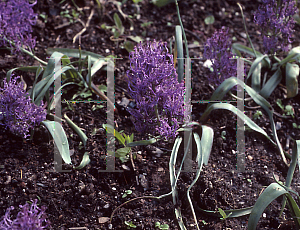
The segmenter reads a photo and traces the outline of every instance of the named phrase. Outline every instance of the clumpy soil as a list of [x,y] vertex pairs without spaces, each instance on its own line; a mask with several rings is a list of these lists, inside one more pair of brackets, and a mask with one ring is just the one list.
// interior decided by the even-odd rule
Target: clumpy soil
[[[58,172],[54,170],[55,163],[54,143],[44,126],[36,127],[33,140],[24,140],[12,134],[7,130],[0,128],[0,217],[8,207],[22,204],[33,199],[39,199],[41,204],[47,206],[48,219],[51,223],[51,229],[59,230],[76,229],[126,229],[125,221],[134,223],[137,229],[155,229],[155,222],[169,225],[170,229],[179,229],[175,215],[171,196],[159,200],[148,198],[137,199],[121,207],[115,212],[111,224],[108,219],[116,208],[129,199],[146,196],[160,196],[171,191],[169,175],[169,158],[172,148],[172,141],[166,142],[162,141],[150,146],[133,147],[133,152],[136,156],[133,167],[131,161],[123,162],[119,159],[115,160],[115,172],[106,170],[106,133],[102,126],[106,121],[106,105],[94,111],[92,103],[77,103],[70,106],[63,104],[62,114],[66,113],[88,136],[87,147],[83,148],[77,134],[63,121],[63,126],[68,137],[72,163],[78,166],[84,153],[88,151],[91,163],[81,170],[75,170],[66,165],[60,166],[67,172]],[[95,1],[60,1],[47,0],[39,1],[33,8],[39,16],[33,35],[38,38],[34,54],[45,60],[49,57],[46,52],[46,48],[79,48],[105,56],[112,55],[116,57],[114,72],[115,76],[116,106],[119,112],[115,117],[115,123],[118,130],[129,134],[134,133],[135,140],[146,139],[145,135],[136,132],[129,114],[123,104],[130,99],[127,92],[126,72],[129,68],[128,51],[122,47],[123,39],[130,35],[139,36],[145,40],[156,40],[169,41],[173,39],[175,28],[178,22],[175,4],[171,3],[165,7],[157,8],[149,1],[143,0],[136,7],[131,0],[124,1],[120,8],[124,14],[133,16],[125,19],[118,9],[118,3],[111,1],[101,1],[102,8],[98,9]],[[254,205],[258,197],[269,184],[275,181],[273,175],[281,181],[285,181],[288,169],[283,162],[278,150],[265,138],[256,133],[246,132],[245,143],[245,172],[237,172],[236,167],[237,162],[236,149],[236,115],[226,111],[214,111],[207,124],[214,129],[214,142],[208,165],[205,165],[198,181],[191,191],[191,196],[194,202],[200,229],[246,229],[249,216],[222,220],[199,210],[203,209],[212,211],[244,208]],[[202,52],[206,39],[223,26],[229,27],[231,36],[242,44],[249,45],[246,38],[239,9],[235,1],[210,1],[191,0],[179,2],[181,16],[186,33],[191,57],[195,58],[192,63],[192,99],[206,101],[212,95],[214,87],[207,77],[208,71],[203,65]],[[274,117],[280,142],[285,150],[291,153],[293,139],[299,139],[299,129],[293,128],[293,123],[300,124],[298,116],[300,112],[299,95],[290,99],[286,98],[283,85],[274,91],[269,100],[276,113]],[[285,209],[283,215],[279,217],[281,198],[266,208],[257,229],[290,229],[294,227],[289,211]],[[181,174],[178,183],[179,198],[184,222],[188,229],[196,229],[185,193],[195,176],[195,171],[186,171]],[[35,60],[26,56],[13,55],[8,51],[2,50],[0,62],[0,80],[4,79],[7,71],[18,66],[34,66],[39,65]],[[262,41],[257,27],[253,22],[253,13],[259,5],[259,1],[239,1],[243,6],[248,29],[255,48],[262,50]],[[269,117],[252,102],[247,102],[244,113],[252,119],[257,110],[262,111],[262,115],[254,121],[270,135],[271,131]],[[119,14],[125,28],[124,36],[119,40],[113,40],[111,29],[105,29],[100,25],[114,26],[114,13]],[[295,116],[282,117],[283,112],[275,102],[279,97],[285,105],[293,105]],[[198,121],[208,103],[193,103],[192,119]],[[31,86],[35,75],[26,72],[16,71],[16,75],[22,75],[28,86]],[[93,79],[96,85],[106,84],[106,71],[101,71]],[[83,34],[73,43],[74,38],[83,28],[94,9],[90,22]],[[295,176],[291,188],[299,193],[300,187],[300,178]],[[299,25],[296,25],[293,46],[299,45]],[[204,23],[204,19],[210,15],[215,16],[215,23],[209,26]],[[70,88],[62,97],[69,100],[75,91]],[[133,192],[126,197],[122,195],[129,190]],[[47,20],[41,17],[41,14],[47,16]],[[76,15],[72,22],[69,18]],[[16,215],[17,209],[11,213]],[[121,147],[116,142],[116,148]],[[295,174],[299,173],[297,168]]]

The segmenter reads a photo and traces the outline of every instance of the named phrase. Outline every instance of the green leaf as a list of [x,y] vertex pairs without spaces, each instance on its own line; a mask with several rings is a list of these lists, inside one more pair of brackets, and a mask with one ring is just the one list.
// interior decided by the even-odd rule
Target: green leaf
[[225,212],[223,212],[225,211],[220,208],[218,208],[219,213],[222,215],[223,219],[226,219],[227,216]]
[[124,26],[123,28],[122,22],[120,18],[116,12],[114,15],[114,21],[120,33],[120,35],[123,35],[124,31]]
[[152,3],[158,7],[162,7],[172,2],[176,2],[173,0],[152,0]]
[[126,147],[118,149],[116,151],[116,157],[123,157],[129,154],[131,150],[131,147]]
[[[249,218],[248,225],[248,230],[256,230],[256,227],[259,220],[266,207],[273,201],[282,195],[287,195],[288,199],[291,201],[293,199],[284,188],[280,185],[276,183],[273,183],[269,185],[259,197],[256,202],[253,208]],[[300,216],[298,210],[294,210],[297,212],[298,216]]]
[[216,104],[213,104],[207,108],[200,119],[200,121],[203,121],[207,119],[210,113],[214,110],[219,109],[223,109],[228,110],[236,114],[237,115],[242,119],[244,119],[246,125],[247,125],[253,130],[262,134],[263,135],[273,143],[274,143],[270,138],[265,131],[256,124],[248,117],[242,112],[232,105],[227,103],[220,103]]
[[267,54],[264,55],[258,55],[258,56],[252,64],[250,68],[249,72],[247,76],[247,80],[252,74],[251,82],[252,80],[252,85],[251,85],[254,90],[258,92],[260,91],[261,84],[261,80],[260,75],[261,77],[261,72],[262,64],[261,64],[264,59],[269,59]]
[[108,133],[114,134],[114,136],[118,139],[121,144],[125,146],[125,138],[116,130],[110,125],[108,124],[103,124],[103,128],[105,128]]
[[61,53],[55,52],[54,52],[49,59],[48,63],[42,77],[43,79],[36,84],[36,88],[37,96],[35,100],[35,105],[39,105],[41,100],[42,100],[49,88],[54,82],[56,78],[66,71],[71,69],[71,67],[67,66],[61,68],[61,66],[56,64],[56,60],[60,62],[62,58],[67,58],[67,56]]
[[[250,55],[251,56],[255,58],[256,58],[255,54],[252,49],[246,46],[242,45],[238,43],[234,43],[233,45],[232,43],[232,48],[235,54],[236,53],[239,57],[243,57],[242,56],[240,52],[240,51]],[[271,62],[269,58],[263,58],[262,62],[262,67],[267,67],[271,65]],[[263,54],[257,51],[255,51],[258,58],[264,56]]]
[[287,97],[290,98],[296,96],[298,93],[298,81],[297,79],[299,75],[299,66],[296,64],[287,63],[286,66],[286,81],[287,93]]
[[124,48],[129,52],[133,51],[134,47],[134,44],[133,43],[129,41],[125,41],[123,44]]
[[128,147],[132,147],[145,145],[149,145],[154,143],[158,141],[160,139],[153,138],[152,139],[139,141],[133,142],[127,144]]
[[[202,132],[201,143],[200,145],[202,149],[203,164],[208,165],[208,162],[212,147],[213,143],[213,140],[214,132],[212,128],[208,126],[204,125],[202,125]],[[197,162],[200,162],[200,156],[197,156]]]
[[81,50],[81,57],[80,54],[79,49],[75,49],[61,48],[49,48],[47,49],[46,50],[47,54],[51,55],[55,52],[59,52],[64,54],[69,57],[71,57],[85,59],[88,55],[91,56],[91,60],[93,63],[99,60],[99,59],[103,59],[104,61],[105,57],[104,56],[88,51]]
[[178,82],[180,82],[183,80],[184,76],[184,64],[183,47],[182,34],[182,30],[180,25],[176,25],[175,30],[175,43],[176,41],[175,49],[176,47],[175,53],[176,57],[175,55],[174,60],[175,58],[174,62],[176,65],[176,60],[178,60]]
[[215,20],[214,16],[213,15],[209,15],[211,16],[206,17],[204,21],[206,25],[209,25],[214,24]]
[[278,64],[281,66],[289,62],[296,61],[298,60],[299,62],[300,54],[300,46],[296,46],[298,47],[295,47],[292,49],[291,50],[288,54],[289,55]]
[[277,98],[276,103],[284,112],[284,106],[281,100],[282,99],[278,99]]
[[83,168],[90,163],[89,153],[87,152],[85,152],[82,160],[80,164],[80,165],[75,167],[76,170],[79,170]]
[[[278,138],[274,120],[273,117],[273,109],[271,105],[269,104],[267,100],[255,92],[252,88],[248,86],[243,82],[236,78],[232,77],[227,79],[216,89],[216,90],[213,94],[210,100],[210,101],[221,100],[231,88],[238,84],[239,84],[243,87],[256,103],[262,107],[267,113],[269,117],[271,127],[273,135],[274,139],[275,137],[276,144],[270,139],[266,133],[249,118],[245,115],[241,114],[241,111],[234,107],[233,106],[231,112],[235,112],[237,109],[237,115],[241,117],[241,119],[245,119],[246,124],[251,128],[252,129],[262,134],[270,140],[272,144],[276,145],[278,148],[285,164],[288,165],[285,155],[280,142]],[[200,119],[200,121],[207,119],[208,116],[211,111],[211,109],[208,113],[208,111],[204,113]],[[210,106],[206,109],[208,110]],[[249,126],[250,124],[252,127]]]
[[68,140],[63,128],[59,122],[46,120],[41,122],[46,126],[52,136],[61,156],[65,163],[70,164],[72,164],[71,161],[70,155],[69,148]]
[[84,145],[85,146],[86,146],[86,142],[88,138],[87,137],[83,131],[74,123],[73,122],[66,114],[64,114],[64,118],[65,118],[68,124],[79,136],[81,140]]
[[281,81],[282,77],[282,73],[279,67],[277,70],[267,82],[264,86],[260,92],[260,95],[267,99],[275,89]]
[[242,57],[242,54],[241,56],[240,51],[244,52],[244,53],[248,54],[253,57],[255,57],[255,54],[252,49],[246,46],[242,45],[239,43],[234,43],[233,45],[232,43],[232,48],[235,52],[236,54],[237,52],[238,56]]
[[126,37],[132,40],[137,43],[143,42],[145,40],[139,36],[134,36],[130,35]]
[[[50,105],[49,105],[48,106],[49,109],[50,111],[56,107],[54,106],[60,106],[62,105],[57,105],[57,103],[61,98],[61,92],[60,94],[56,92],[62,91],[61,90],[62,88],[68,85],[69,85],[73,84],[78,85],[78,84],[72,82],[68,82],[70,83],[67,83],[61,86],[55,93],[56,96],[51,99]],[[49,107],[50,106],[50,108]]]
[[169,225],[165,224],[164,224],[160,226],[160,229],[163,230],[168,230],[169,229]]

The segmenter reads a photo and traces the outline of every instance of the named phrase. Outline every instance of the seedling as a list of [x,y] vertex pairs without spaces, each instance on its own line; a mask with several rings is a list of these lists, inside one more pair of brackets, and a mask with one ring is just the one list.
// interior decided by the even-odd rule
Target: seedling
[[261,111],[257,110],[253,116],[253,118],[254,120],[259,119],[260,119],[262,115],[263,115]]
[[161,225],[163,224],[160,224],[160,222],[156,222],[155,224],[155,228],[157,228],[163,230],[168,230],[169,229],[169,225],[165,224]]
[[221,137],[225,142],[226,138],[226,131],[224,129],[221,133]]
[[228,215],[224,212],[225,211],[220,208],[218,208],[219,213],[223,216],[219,219],[224,220],[228,218],[232,215],[232,213],[231,211]]
[[[121,131],[119,132],[109,125],[105,124],[103,124],[103,128],[107,130],[107,132],[108,132],[115,135],[116,138],[118,139],[119,143],[123,145],[125,147],[116,150],[115,155],[115,157],[118,157],[121,161],[123,163],[128,161],[129,160],[129,156],[131,153],[131,147],[127,147],[128,144],[132,142],[133,142],[134,134],[129,135],[131,136],[124,134],[126,133],[121,133],[124,131]],[[114,153],[113,152],[109,152],[109,154],[114,155]],[[134,155],[133,157],[135,157]]]
[[293,129],[294,128],[300,129],[300,125],[298,125],[295,123],[291,124],[293,125]]
[[133,221],[127,222],[129,221],[126,221],[124,222],[127,227],[127,229],[134,228],[138,227],[131,222]]
[[277,102],[277,104],[284,112],[284,114],[282,115],[286,116],[284,115],[288,116],[292,116],[294,119],[294,108],[290,105],[286,105],[285,107],[282,103],[281,99],[277,99],[276,104]]
[[131,194],[132,194],[132,190],[125,190],[124,194],[123,192],[122,198],[124,198]]
[[59,12],[61,13],[59,14],[63,17],[68,18],[70,23],[73,23],[77,18],[78,20],[79,14],[75,9],[72,9],[71,13],[68,9],[64,11]]

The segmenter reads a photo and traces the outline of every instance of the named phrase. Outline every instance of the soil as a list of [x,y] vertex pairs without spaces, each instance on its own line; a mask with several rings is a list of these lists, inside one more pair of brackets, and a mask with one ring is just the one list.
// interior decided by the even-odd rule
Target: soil
[[[82,148],[78,135],[63,121],[63,126],[68,137],[71,152],[72,163],[78,166],[84,153],[88,151],[91,163],[79,171],[65,165],[61,166],[69,172],[58,172],[54,170],[55,161],[54,144],[45,127],[41,126],[35,129],[33,140],[25,140],[12,134],[8,130],[0,129],[0,216],[4,215],[6,209],[11,206],[15,207],[28,201],[39,198],[41,205],[46,205],[48,218],[51,223],[51,229],[59,230],[76,229],[126,229],[125,221],[134,223],[137,229],[155,229],[155,223],[168,224],[170,229],[179,229],[171,196],[159,200],[147,198],[137,199],[121,207],[114,214],[111,224],[108,219],[118,206],[133,198],[147,196],[159,196],[171,191],[169,175],[169,159],[172,148],[172,141],[156,143],[150,146],[133,147],[133,152],[136,156],[133,169],[131,161],[123,162],[118,158],[114,161],[117,172],[106,171],[106,133],[102,126],[106,121],[106,106],[94,111],[92,103],[75,103],[69,107],[65,103],[62,112],[67,114],[88,136],[87,148]],[[114,14],[118,13],[125,27],[125,35],[139,36],[146,40],[156,40],[169,41],[173,39],[175,26],[179,24],[174,2],[162,8],[155,7],[150,1],[141,1],[137,7],[129,0],[120,5],[122,10],[126,15],[132,15],[131,19],[123,19],[114,1],[100,1],[103,7],[99,11],[95,1],[68,1],[46,0],[40,1],[34,6],[35,13],[47,15],[47,21],[40,16],[32,34],[38,38],[34,53],[43,60],[47,60],[46,48],[78,48],[80,43],[81,49],[93,52],[104,56],[113,55],[117,57],[114,72],[115,76],[116,106],[119,112],[115,117],[115,123],[118,130],[129,134],[133,133],[135,140],[147,139],[145,135],[136,132],[129,114],[123,104],[130,98],[127,93],[126,72],[129,68],[128,51],[122,47],[122,41],[113,41],[111,30],[101,28],[102,23],[112,27]],[[265,187],[274,182],[273,175],[281,181],[285,181],[288,168],[283,162],[279,152],[267,139],[256,133],[246,132],[245,147],[245,172],[237,172],[236,167],[236,115],[222,110],[213,112],[207,124],[214,129],[214,142],[208,165],[205,165],[198,181],[191,191],[191,197],[199,208],[212,211],[242,208],[253,206]],[[248,45],[239,8],[234,0],[212,1],[189,0],[179,2],[181,16],[186,33],[191,57],[195,58],[192,63],[192,100],[208,100],[214,91],[207,77],[208,70],[204,68],[202,59],[203,45],[215,30],[225,26],[230,28],[230,33],[239,43]],[[278,137],[284,149],[290,153],[292,148],[292,139],[299,139],[300,129],[293,128],[293,123],[300,124],[300,96],[286,98],[284,87],[280,86],[272,94],[268,100],[275,110],[274,120],[278,127]],[[267,208],[259,222],[258,229],[294,229],[294,224],[287,208],[279,218],[281,199],[277,199]],[[198,223],[201,229],[246,229],[249,216],[234,218],[222,219],[197,210]],[[195,229],[192,213],[187,201],[185,193],[195,176],[194,170],[181,173],[178,183],[180,202],[184,222],[188,229]],[[39,63],[28,56],[11,54],[10,51],[2,50],[0,62],[0,81],[4,79],[8,70],[20,66],[35,66]],[[244,0],[239,2],[243,5],[248,30],[255,48],[262,51],[262,39],[259,34],[257,26],[253,23],[253,13],[261,2]],[[266,113],[260,108],[252,109],[256,103],[247,102],[244,113],[252,119],[257,110],[262,111],[262,115],[254,121],[271,135],[270,121]],[[77,18],[86,23],[93,9],[95,10],[88,27],[81,37],[73,43],[74,36],[84,28],[79,21],[71,22],[66,12],[79,12]],[[293,105],[295,116],[282,117],[283,112],[276,103],[276,99],[281,99],[284,105]],[[198,121],[208,103],[193,103],[192,119]],[[28,86],[32,85],[35,75],[27,72],[15,71],[15,75],[22,75]],[[96,85],[106,84],[106,72],[102,71],[93,79]],[[300,27],[296,24],[293,47],[300,44]],[[294,177],[291,188],[300,192],[300,178]],[[204,23],[204,19],[210,15],[215,16],[215,23],[209,26]],[[63,94],[63,98],[70,99],[73,92],[71,88],[68,92]],[[122,197],[130,189],[132,193]],[[222,132],[226,130],[226,135],[222,137]],[[120,147],[116,142],[116,148]],[[297,168],[295,174],[299,173]]]

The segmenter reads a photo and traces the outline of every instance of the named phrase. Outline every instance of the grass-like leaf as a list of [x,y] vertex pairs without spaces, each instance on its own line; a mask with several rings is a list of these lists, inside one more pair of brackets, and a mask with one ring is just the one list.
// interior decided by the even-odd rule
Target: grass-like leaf
[[180,24],[175,27],[175,52],[176,50],[175,55],[177,56],[174,56],[174,65],[176,65],[176,61],[178,61],[178,67],[177,71],[178,75],[178,82],[180,82],[183,80],[184,70],[184,62],[183,49],[182,32]]
[[299,66],[296,64],[287,63],[286,66],[286,79],[287,97],[290,98],[296,96],[298,93],[298,81],[297,79],[299,75]]
[[86,146],[86,142],[88,138],[87,137],[85,133],[74,123],[73,122],[66,114],[64,114],[64,118],[65,118],[68,124],[79,136],[81,140],[84,145],[85,146]]
[[47,54],[51,55],[55,52],[63,53],[64,54],[69,57],[79,58],[84,59],[88,56],[91,56],[91,60],[93,63],[100,59],[105,59],[105,57],[101,55],[88,51],[81,50],[80,53],[78,49],[59,48],[58,48],[49,48],[46,50]]
[[282,186],[277,183],[273,183],[269,185],[259,197],[254,205],[249,218],[248,225],[248,230],[255,230],[258,222],[263,212],[268,205],[273,201],[279,197],[279,196],[284,195],[288,198],[289,203],[291,204],[291,208],[294,215],[298,217],[300,217],[300,211],[298,206],[290,194]]
[[42,122],[46,127],[49,131],[52,136],[57,147],[61,156],[65,163],[70,164],[72,164],[71,161],[69,149],[69,146],[67,137],[60,123],[59,122],[46,120],[47,121],[42,121]]

